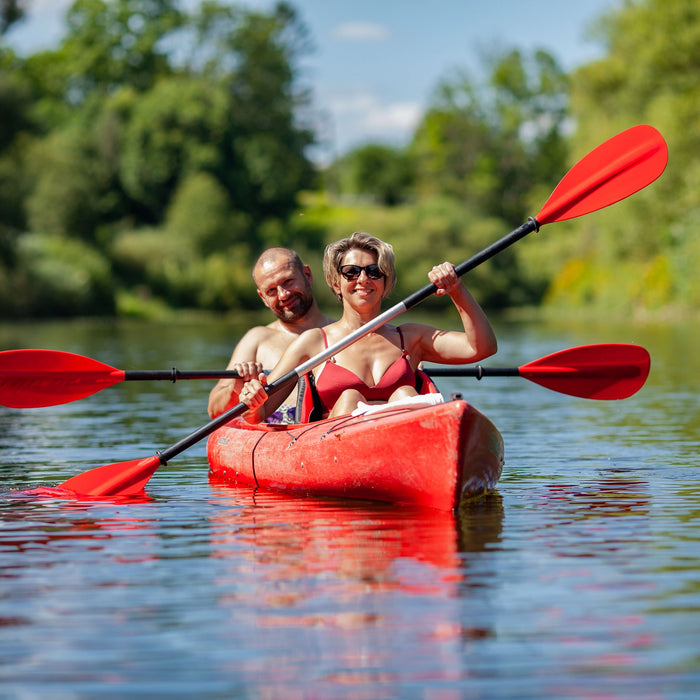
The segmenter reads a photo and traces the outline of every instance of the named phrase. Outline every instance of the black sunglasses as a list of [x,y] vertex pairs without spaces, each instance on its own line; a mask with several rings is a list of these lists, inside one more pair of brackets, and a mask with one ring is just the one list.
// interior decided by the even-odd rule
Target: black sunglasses
[[367,266],[351,265],[344,265],[339,268],[339,272],[345,279],[350,281],[358,279],[363,271],[369,279],[373,279],[375,280],[382,279],[384,275],[377,264],[372,264]]

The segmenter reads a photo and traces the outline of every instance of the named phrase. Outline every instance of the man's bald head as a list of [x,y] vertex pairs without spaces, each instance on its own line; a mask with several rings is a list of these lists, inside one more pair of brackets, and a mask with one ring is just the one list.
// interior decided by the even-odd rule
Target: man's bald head
[[274,247],[265,250],[259,257],[254,266],[252,272],[253,279],[258,287],[260,287],[259,280],[260,275],[265,269],[276,268],[286,264],[303,275],[304,269],[304,265],[296,251],[283,247]]

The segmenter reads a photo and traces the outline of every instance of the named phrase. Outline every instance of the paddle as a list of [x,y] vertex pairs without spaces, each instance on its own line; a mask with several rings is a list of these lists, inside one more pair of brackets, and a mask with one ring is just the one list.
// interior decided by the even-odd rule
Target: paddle
[[624,399],[636,393],[644,384],[649,373],[650,363],[649,353],[641,346],[629,344],[598,344],[572,348],[559,351],[519,367],[439,367],[426,368],[425,372],[431,377],[475,377],[479,380],[486,376],[519,376],[554,391],[578,397],[601,400]]
[[190,379],[216,379],[226,377],[238,377],[237,372],[230,370],[206,371],[157,370],[127,371],[118,369],[88,357],[68,352],[38,349],[19,349],[0,352],[0,404],[14,408],[27,408],[57,405],[84,398],[122,381],[147,380],[169,380],[173,382]]
[[[461,276],[542,225],[583,215],[620,201],[648,185],[660,176],[667,164],[667,147],[661,134],[649,125],[638,125],[611,138],[575,164],[552,193],[538,215],[468,260],[456,267],[457,274]],[[249,408],[243,403],[239,403],[180,441],[149,458],[105,465],[76,476],[63,483],[61,487],[86,495],[126,495],[139,492],[158,467],[214,432],[217,428],[246,412]],[[435,293],[437,287],[431,283],[409,296],[357,330],[268,385],[267,390],[270,394],[291,388],[301,376],[361,338]]]
[[[214,379],[239,376],[234,370],[217,370],[181,371],[174,368],[170,370],[120,370],[85,356],[56,350],[23,349],[0,352],[0,403],[11,408],[30,408],[56,405],[73,401],[93,394],[120,381]],[[450,377],[521,376],[555,391],[584,398],[613,399],[625,398],[635,393],[643,384],[649,371],[649,354],[637,345],[599,344],[563,350],[519,367],[501,368],[476,366],[466,367],[430,367],[424,371],[432,377]]]

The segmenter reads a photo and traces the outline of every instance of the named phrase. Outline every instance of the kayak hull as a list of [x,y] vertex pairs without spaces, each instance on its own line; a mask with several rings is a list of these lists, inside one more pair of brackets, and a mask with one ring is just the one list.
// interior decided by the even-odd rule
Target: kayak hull
[[499,432],[487,418],[468,403],[458,400],[430,406],[392,408],[366,416],[343,416],[311,423],[287,426],[261,424],[251,425],[241,420],[235,420],[218,429],[208,438],[207,451],[211,474],[226,482],[282,491],[292,494],[376,500],[424,506],[445,510],[455,509],[461,500],[480,495],[493,489],[501,475],[503,464],[503,441]]

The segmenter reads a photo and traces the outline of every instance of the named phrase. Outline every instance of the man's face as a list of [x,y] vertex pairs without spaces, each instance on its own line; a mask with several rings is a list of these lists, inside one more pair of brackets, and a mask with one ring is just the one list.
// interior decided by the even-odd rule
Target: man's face
[[261,269],[256,271],[257,291],[263,302],[280,320],[287,322],[293,322],[305,316],[313,303],[313,297],[311,285],[312,279],[310,271],[306,266],[301,270],[285,258],[266,262]]

